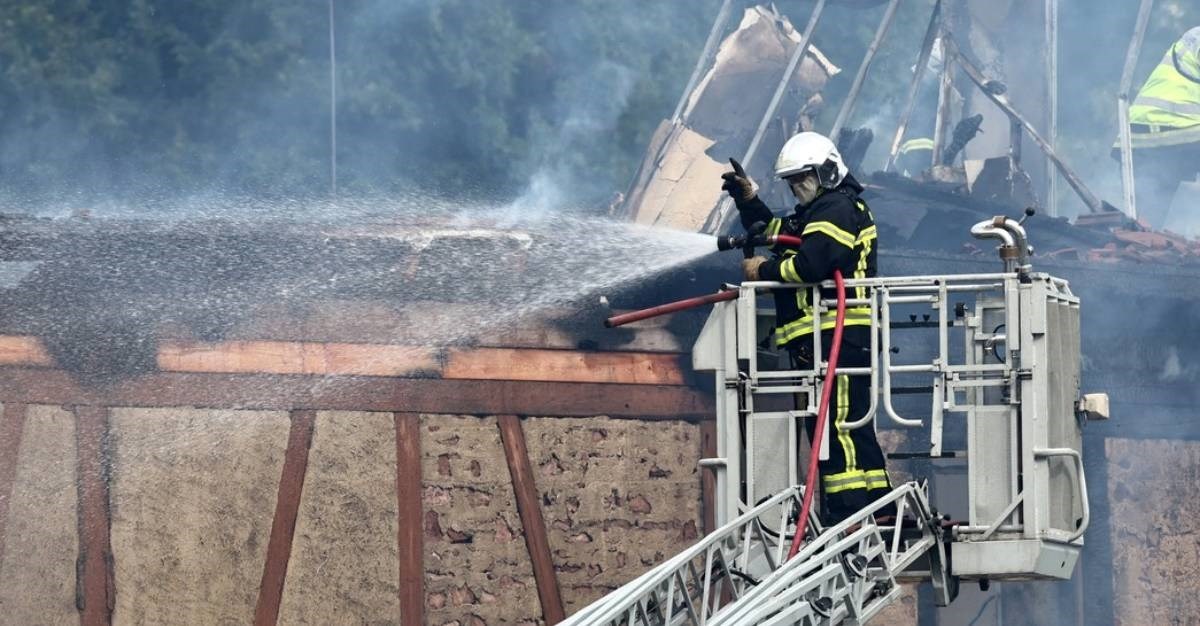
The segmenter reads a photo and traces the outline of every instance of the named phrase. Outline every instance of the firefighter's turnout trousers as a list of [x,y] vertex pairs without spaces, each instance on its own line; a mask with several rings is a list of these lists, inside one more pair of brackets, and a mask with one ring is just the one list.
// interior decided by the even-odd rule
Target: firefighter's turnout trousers
[[[862,418],[870,407],[870,378],[866,376],[837,375],[835,388],[830,395],[826,431],[829,441],[829,459],[819,462],[820,485],[823,497],[822,518],[827,525],[837,523],[889,492],[891,488],[885,466],[885,459],[877,439],[873,422],[856,429],[845,429],[843,424]],[[866,367],[870,365],[870,326],[846,326],[837,368]],[[806,336],[788,346],[795,368],[811,368],[812,336]],[[826,359],[832,342],[832,331],[823,331],[821,344]],[[816,418],[805,419],[809,440],[813,440]],[[883,515],[894,514],[894,506],[879,513]],[[821,442],[813,442],[812,446],[819,446]]]

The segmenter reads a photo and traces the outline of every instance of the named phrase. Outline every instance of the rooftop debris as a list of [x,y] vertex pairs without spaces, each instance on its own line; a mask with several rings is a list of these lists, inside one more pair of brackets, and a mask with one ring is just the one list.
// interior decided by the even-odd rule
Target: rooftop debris
[[[674,124],[665,119],[655,132],[624,202],[614,206],[613,216],[632,218],[635,222],[698,231],[722,197],[718,177],[727,168],[726,157],[742,155],[754,136],[754,125],[744,120],[758,120],[773,95],[761,85],[775,85],[802,36],[787,19],[762,6],[747,7],[738,27],[723,40],[707,73],[688,97],[680,120]],[[811,44],[790,82],[789,97],[784,100],[779,118],[804,122],[823,105],[820,93],[828,79],[841,71]],[[796,129],[773,124],[759,152],[772,155]],[[760,159],[750,166],[751,174],[762,181],[770,178],[770,159]]]

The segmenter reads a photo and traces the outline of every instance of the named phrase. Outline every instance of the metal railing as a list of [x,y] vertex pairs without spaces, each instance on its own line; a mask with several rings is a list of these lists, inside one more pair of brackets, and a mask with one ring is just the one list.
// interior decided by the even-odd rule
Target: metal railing
[[[734,605],[765,577],[783,565],[795,526],[793,516],[798,508],[803,488],[793,487],[782,491],[707,536],[699,542],[573,615],[560,624],[570,626],[585,624],[632,625],[645,624],[705,624],[723,607]],[[808,524],[815,535],[822,531],[814,513]]]
[[[846,291],[851,292],[860,287],[865,288],[866,298],[847,300],[847,306],[870,307],[871,328],[870,367],[837,367],[838,374],[869,377],[871,382],[871,405],[864,416],[845,425],[848,430],[863,427],[875,419],[882,403],[884,414],[892,421],[907,428],[927,426],[925,420],[901,416],[894,404],[894,376],[902,374],[928,374],[928,386],[933,396],[930,426],[936,428],[944,410],[956,410],[955,391],[982,386],[1011,386],[1015,381],[1015,367],[1007,358],[995,363],[969,363],[964,359],[955,362],[949,350],[951,329],[964,327],[973,322],[965,313],[961,316],[950,308],[951,294],[991,294],[1004,299],[1015,312],[1017,273],[997,273],[846,280]],[[739,316],[739,331],[746,339],[761,336],[755,320],[763,316],[761,311],[751,316],[748,303],[754,303],[759,292],[780,289],[808,289],[810,301],[820,302],[813,315],[813,331],[808,337],[813,355],[823,354],[821,327],[832,322],[835,300],[823,299],[819,289],[832,287],[831,281],[820,285],[802,285],[761,281],[742,283],[738,303],[745,308]],[[752,394],[808,394],[810,412],[814,413],[828,363],[822,360],[815,361],[810,369],[762,370],[757,359],[749,358],[747,375]],[[902,328],[907,329],[917,323],[893,325],[893,312],[898,305],[928,304],[932,312],[917,326],[937,328],[936,357],[924,362],[897,363],[894,356],[892,332]],[[978,332],[977,340],[1003,343],[1003,336]]]
[[[783,560],[795,525],[792,516],[803,488],[790,487],[706,537],[702,541],[571,616],[561,624],[626,626],[770,623],[837,623],[847,618],[864,621],[899,596],[898,578],[937,579],[939,589],[949,585],[940,527],[929,505],[926,487],[914,482],[902,485],[835,526],[823,531],[816,524],[806,546],[791,560]],[[890,525],[879,524],[876,515],[895,506],[895,522]],[[776,524],[764,524],[763,517],[779,512]],[[911,569],[925,556],[928,567]]]
[[[882,416],[901,427],[922,429],[925,445],[908,455],[943,458],[949,414],[961,414],[962,423],[1027,424],[1043,431],[1048,421],[1075,420],[1070,408],[1034,401],[1039,397],[1062,398],[1079,391],[1061,386],[1076,376],[1068,362],[1051,362],[1044,343],[1065,330],[1036,328],[1040,320],[1064,307],[1073,309],[1076,325],[1079,305],[1065,280],[1032,272],[1025,261],[1014,255],[1008,272],[953,275],[875,278],[844,281],[849,306],[870,315],[869,365],[838,365],[837,374],[869,379],[869,401],[867,411],[840,425],[846,430],[872,426]],[[831,286],[758,281],[741,283],[737,300],[720,304],[713,314],[724,331],[722,342],[697,342],[697,350],[720,352],[720,356],[701,357],[718,375],[718,456],[703,463],[717,472],[719,520],[745,511],[762,496],[784,485],[803,482],[795,455],[784,451],[800,449],[800,419],[816,415],[829,363],[817,357],[812,363],[796,364],[778,349],[763,351],[775,307],[758,298],[779,290],[807,290],[807,301],[819,303],[812,313],[812,332],[797,339],[813,355],[822,355],[836,303],[825,296]],[[1080,469],[1063,466],[1065,455],[1040,454],[1045,449],[1066,449],[1067,442],[1029,431],[1026,437],[1011,436],[992,445],[1009,446],[1014,463],[994,469],[996,485],[977,514],[955,534],[967,540],[987,540],[998,534],[1069,543],[1079,539],[1087,526],[1088,500]],[[1051,522],[1048,516],[1065,489],[1083,514],[1078,525]],[[1034,495],[1027,494],[1031,484],[1021,478],[1050,470],[1070,472],[1070,482],[1039,483]],[[928,411],[897,402],[897,396],[928,397]],[[758,475],[759,458],[780,459],[771,476]],[[896,344],[918,345],[916,356],[895,353]],[[1075,339],[1062,345],[1078,352],[1078,326],[1074,326]],[[926,336],[904,342],[898,334],[922,332]],[[828,458],[829,436],[820,441],[821,458]],[[968,460],[975,456],[969,449],[947,455]],[[788,363],[771,367],[770,354]],[[997,520],[991,519],[1000,509],[1007,509]],[[986,489],[976,481],[971,489]],[[1012,487],[1002,494],[1002,483]]]
[[[867,507],[828,529],[734,604],[717,614],[710,623],[714,625],[757,624],[835,624],[847,620],[862,624],[899,596],[898,578],[935,581],[935,590],[946,590],[950,584],[940,526],[929,504],[925,486],[910,482],[896,488]],[[896,507],[896,522],[889,526],[879,524],[876,515],[892,506]],[[926,569],[911,570],[922,559],[926,559]],[[942,598],[941,605],[949,602],[949,598]]]

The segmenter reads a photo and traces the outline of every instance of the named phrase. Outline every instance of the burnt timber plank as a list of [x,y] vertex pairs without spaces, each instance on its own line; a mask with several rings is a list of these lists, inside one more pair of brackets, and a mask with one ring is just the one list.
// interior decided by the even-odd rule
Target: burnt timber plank
[[676,356],[671,354],[590,352],[566,350],[492,348],[442,349],[411,346],[298,342],[239,341],[208,344],[199,343],[167,342],[159,348],[158,365],[161,371],[220,373],[255,373],[377,376],[432,375],[446,379],[507,380],[682,385],[684,380]]
[[108,455],[109,409],[97,406],[75,406],[74,411],[76,419],[76,429],[79,553],[77,566],[76,605],[80,613],[80,626],[99,626],[111,624],[115,598],[111,544],[111,529]]
[[542,513],[522,427],[519,418],[514,415],[500,415],[497,419],[507,463],[510,471],[519,514],[522,521],[523,532],[531,561],[544,619],[549,626],[565,620],[565,614]]
[[678,386],[528,381],[495,381],[359,377],[326,377],[293,375],[171,373],[156,372],[101,387],[82,385],[63,370],[0,367],[0,401],[33,404],[87,404],[140,407],[177,406],[279,410],[351,410],[479,415],[514,414],[571,417],[605,415],[617,418],[699,420],[713,415],[712,397],[706,392]]
[[[449,379],[611,383],[618,384],[683,385],[684,379],[678,354],[639,352],[604,352],[523,348],[440,348],[403,345],[272,341],[232,341],[209,343],[178,341],[165,341],[158,347],[156,359],[158,371],[174,372],[403,377],[433,377]],[[54,366],[39,338],[0,334],[0,365],[25,366]]]
[[436,349],[412,346],[263,341],[233,341],[220,343],[166,342],[160,345],[157,360],[159,370],[181,372],[294,374],[329,375],[396,376],[432,371],[439,367]]
[[475,349],[447,351],[442,378],[485,380],[494,379],[569,382],[680,385],[684,383],[678,356],[670,354],[589,352],[577,351],[530,349],[481,348]]
[[53,365],[53,361],[45,349],[40,339],[31,336],[21,335],[0,335],[0,364],[7,365],[25,365],[48,366]]
[[395,427],[398,518],[399,591],[401,623],[423,624],[424,591],[423,534],[421,479],[420,419],[418,414],[394,412]]
[[[715,515],[715,509],[716,487],[714,470],[707,468],[701,468],[701,488],[704,534],[710,533],[716,530]],[[715,458],[717,454],[717,432],[715,420],[707,420],[700,423],[702,458]]]
[[310,410],[292,411],[287,446],[279,484],[275,510],[255,612],[254,626],[272,626],[277,623],[301,496],[307,468],[309,451],[314,430],[316,413]]

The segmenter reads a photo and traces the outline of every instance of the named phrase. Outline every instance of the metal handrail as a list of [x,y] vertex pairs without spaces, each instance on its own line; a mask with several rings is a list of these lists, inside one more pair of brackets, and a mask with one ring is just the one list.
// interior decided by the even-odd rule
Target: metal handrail
[[1085,475],[1082,457],[1079,451],[1071,448],[1034,448],[1033,453],[1035,458],[1047,458],[1057,456],[1069,456],[1075,461],[1076,471],[1076,482],[1081,498],[1082,516],[1079,527],[1065,541],[1072,542],[1083,536],[1090,523],[1090,504],[1088,498]]
[[[847,300],[855,306],[870,305],[870,319],[884,330],[871,333],[871,363],[869,368],[839,368],[839,373],[855,376],[870,375],[871,403],[863,416],[842,426],[848,429],[859,429],[875,420],[881,403],[887,416],[895,423],[908,427],[924,427],[924,420],[902,417],[892,402],[892,374],[925,373],[943,376],[954,375],[983,375],[1008,372],[1010,368],[1007,364],[950,365],[948,358],[948,330],[953,325],[947,303],[949,293],[999,291],[1005,284],[1019,276],[1014,271],[994,274],[970,274],[946,276],[879,277],[845,280],[845,289],[866,288],[870,296]],[[891,304],[929,303],[936,308],[939,337],[937,358],[929,364],[893,364],[891,356]],[[783,383],[756,387],[759,393],[787,393],[810,390],[817,393],[825,369],[818,363],[810,370],[790,370],[759,372],[754,365],[754,380],[771,380]],[[820,289],[832,287],[832,281],[803,284],[768,281],[747,281],[740,286],[744,294],[764,290],[802,288],[812,290],[812,300],[822,304],[814,310],[812,336],[814,355],[821,350],[820,326],[828,321],[820,308],[832,306],[835,300],[821,298]],[[946,383],[935,383],[934,405],[945,400],[936,396],[938,392],[945,393]],[[1017,243],[1018,236],[1007,229],[996,229],[999,234]],[[934,406],[933,421],[939,421],[940,406]],[[787,385],[794,379],[801,379],[798,385]],[[892,295],[892,289],[898,290],[904,295]]]
[[[891,341],[890,332],[884,331],[883,336],[883,364],[882,371],[884,392],[884,409],[888,416],[895,422],[905,426],[918,427],[924,425],[921,420],[904,418],[899,415],[893,406],[891,390],[891,375],[893,371],[891,361]],[[884,329],[890,328],[890,304],[887,287],[882,287],[881,291],[883,302],[881,314],[881,323]]]

